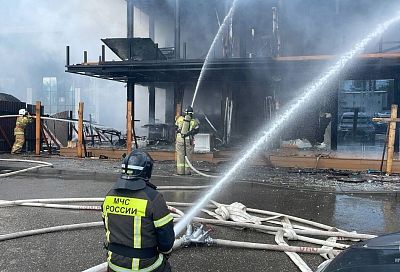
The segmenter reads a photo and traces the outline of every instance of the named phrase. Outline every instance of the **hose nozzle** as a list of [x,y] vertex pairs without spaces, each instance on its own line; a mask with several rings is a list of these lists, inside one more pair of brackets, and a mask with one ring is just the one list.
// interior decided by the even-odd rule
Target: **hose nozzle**
[[202,225],[196,228],[191,225],[188,225],[187,230],[185,235],[181,238],[183,241],[182,245],[186,247],[187,247],[193,243],[196,244],[205,244],[209,245],[212,244],[212,239],[209,234],[210,230],[204,230],[204,226]]

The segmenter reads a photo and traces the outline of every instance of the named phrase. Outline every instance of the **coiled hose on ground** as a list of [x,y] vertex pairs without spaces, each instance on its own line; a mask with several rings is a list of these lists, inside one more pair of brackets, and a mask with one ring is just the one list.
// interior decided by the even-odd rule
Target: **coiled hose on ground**
[[[242,222],[224,221],[220,219],[210,219],[198,217],[193,218],[193,222],[232,227],[241,227],[253,229],[274,235],[282,240],[284,236],[289,239],[293,239],[324,246],[322,248],[314,247],[301,247],[282,244],[275,245],[218,239],[212,239],[212,245],[246,248],[249,249],[268,250],[283,251],[287,254],[295,254],[295,257],[291,257],[301,271],[311,271],[309,268],[295,252],[302,253],[317,254],[335,256],[342,250],[349,246],[329,240],[318,239],[304,236],[305,235],[327,237],[339,237],[342,239],[368,239],[376,236],[370,235],[346,232],[341,230],[336,230],[330,226],[318,223],[300,218],[273,212],[255,209],[247,208],[247,211],[255,214],[268,215],[274,215],[268,218],[258,218],[262,221],[281,226],[277,227],[251,223]],[[79,202],[102,202],[104,198],[58,198],[54,199],[32,199],[8,201],[0,202],[0,207],[11,206],[24,206],[86,210],[99,210],[101,206],[73,205],[56,204],[58,203]],[[90,222],[86,223],[59,226],[0,235],[0,241],[41,234],[62,231],[76,230],[85,228],[102,227],[104,222]],[[176,221],[185,214],[176,207],[186,207],[194,205],[193,203],[168,202],[169,208]],[[206,208],[226,206],[226,211],[236,213],[239,211],[229,208],[238,206],[221,204],[213,201]],[[108,265],[104,263],[84,271],[87,272],[96,272],[106,271]],[[288,223],[289,218],[301,224],[307,224],[307,227],[294,224],[289,228],[284,225]],[[174,250],[183,245],[183,239],[177,239],[174,245]],[[163,188],[168,190],[169,185]],[[282,218],[281,222],[276,219]],[[184,189],[185,185],[179,188]],[[247,218],[244,214],[242,217]],[[210,214],[206,210],[202,210]]]

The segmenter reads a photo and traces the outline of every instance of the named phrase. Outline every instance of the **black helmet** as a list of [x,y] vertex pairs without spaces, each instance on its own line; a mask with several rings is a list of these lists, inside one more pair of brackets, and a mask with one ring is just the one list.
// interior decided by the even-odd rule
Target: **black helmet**
[[148,181],[151,177],[153,166],[153,160],[149,154],[145,152],[137,150],[133,150],[129,155],[125,157],[122,163],[122,174],[121,178],[126,179],[134,179],[141,178]]
[[193,109],[190,105],[185,109],[185,113],[188,114],[193,114],[194,113]]
[[125,157],[122,163],[122,172],[121,176],[114,185],[113,189],[118,189],[137,190],[144,189],[149,182],[149,180],[151,177],[153,166],[153,160],[150,155],[144,152],[137,150],[133,150],[129,155]]

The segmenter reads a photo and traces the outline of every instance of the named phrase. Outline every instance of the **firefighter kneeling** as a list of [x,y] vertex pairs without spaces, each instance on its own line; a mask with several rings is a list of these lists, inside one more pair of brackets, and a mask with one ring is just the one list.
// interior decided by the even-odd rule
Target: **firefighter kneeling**
[[129,271],[142,271],[167,272],[172,270],[167,259],[172,249],[175,238],[173,227],[173,218],[168,209],[162,194],[156,191],[156,187],[150,181],[153,165],[153,160],[147,153],[135,150],[129,156],[125,157],[122,166],[122,174],[113,187],[107,195],[102,205],[102,215],[106,232],[106,247],[108,250],[108,271],[124,272]]

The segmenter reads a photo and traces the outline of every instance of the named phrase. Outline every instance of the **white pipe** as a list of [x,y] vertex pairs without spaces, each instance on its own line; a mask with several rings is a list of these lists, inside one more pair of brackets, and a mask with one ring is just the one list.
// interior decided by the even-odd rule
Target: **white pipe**
[[[57,118],[50,117],[40,116],[40,119],[49,120],[59,121],[63,122],[74,123],[78,123],[78,121],[76,120],[65,119]],[[0,115],[0,118],[13,118],[23,116],[21,115]],[[36,118],[36,116],[35,115],[31,115],[27,117]]]
[[[296,240],[297,240],[310,243],[325,246],[323,245],[341,249],[345,249],[349,247],[349,245],[333,242],[331,242],[326,240],[322,240],[308,237],[300,235],[297,235]],[[275,232],[265,232],[271,235],[275,235],[277,233]],[[285,238],[290,236],[286,233],[284,233]]]
[[5,206],[19,205],[23,203],[49,203],[47,202],[54,203],[77,202],[103,202],[105,198],[54,198],[52,199],[30,199],[20,200],[6,201],[0,202],[0,207]]
[[[291,220],[297,221],[297,222],[306,224],[319,228],[327,230],[330,230],[334,227],[327,225],[323,224],[312,221],[297,217],[280,213],[269,211],[251,208],[246,207],[246,211],[248,212],[265,215],[286,217]],[[217,207],[220,205],[225,205],[227,204],[222,204],[212,200],[210,202],[216,206]]]
[[[251,208],[247,208],[246,206],[246,211],[248,212],[265,215],[274,216],[286,217],[291,220],[295,221],[315,227],[326,230],[330,230],[334,228],[331,226],[316,222],[297,217],[285,214],[270,211],[257,209]],[[221,205],[225,205],[227,204],[222,204],[212,200],[209,201],[218,208]],[[338,231],[345,232],[347,232],[339,229],[338,230]]]
[[2,241],[19,238],[29,236],[47,233],[62,231],[71,230],[75,230],[85,228],[90,228],[94,227],[103,226],[103,222],[99,222],[94,222],[75,224],[58,226],[39,229],[24,231],[13,233],[8,234],[0,235],[0,241]]
[[21,206],[38,207],[49,208],[64,209],[83,210],[101,210],[101,207],[99,206],[92,206],[74,205],[68,205],[58,204],[40,203],[22,203],[18,205]]
[[[262,244],[214,239],[216,245],[269,250],[275,250],[289,252],[294,252],[318,254],[331,254],[335,255],[339,253],[339,250],[309,247],[295,247],[287,245],[276,245]],[[64,205],[45,203],[46,202],[99,202],[104,200],[104,198],[65,198],[63,199],[38,199],[24,200],[6,201],[0,204],[0,206],[11,205],[17,205],[41,207],[74,209],[90,209],[99,210],[100,206]],[[20,232],[3,235],[0,235],[0,241],[33,235],[66,230],[70,230],[93,227],[102,226],[103,222],[90,222],[92,223],[74,224]],[[252,224],[201,218],[196,217],[192,221],[227,226],[252,228],[259,230],[266,231],[271,234],[275,234],[280,230],[282,233],[283,228]],[[344,237],[362,239],[366,239],[374,237],[370,235],[349,233],[345,233],[337,231],[324,231],[309,229],[293,229],[296,233],[300,234],[319,235],[337,237]],[[347,245],[297,235],[297,240],[328,246],[344,249]],[[100,272],[107,268],[107,262],[84,271],[95,271]],[[277,216],[283,216],[285,215],[266,211],[253,209],[246,209],[255,213],[267,214]],[[168,206],[169,210],[174,213],[179,217],[185,216],[182,211],[172,206]],[[174,204],[182,206],[193,206],[193,203],[184,203],[170,202],[169,205]],[[182,239],[177,239],[174,244],[174,250],[182,245]],[[302,221],[301,218],[294,217],[294,221]],[[329,226],[323,225],[324,228],[332,228]],[[220,204],[213,201],[214,205]],[[174,221],[180,220],[177,217]],[[186,186],[177,186],[181,188]],[[199,187],[197,186],[188,186],[191,187]],[[288,236],[285,232],[283,235]]]
[[175,213],[179,215],[180,216],[184,216],[184,213],[180,210],[174,207],[170,206],[168,206],[168,208],[170,211]]
[[[257,229],[276,232],[283,228],[278,227],[274,227],[263,225],[259,225],[248,223],[242,223],[230,221],[222,221],[214,219],[209,219],[194,217],[192,221],[198,222],[226,226],[240,227],[253,229]],[[364,240],[373,238],[377,237],[374,235],[362,234],[347,232],[322,231],[320,230],[303,230],[295,229],[296,233],[298,234],[318,236],[333,237],[344,237],[349,238],[360,239]]]
[[98,265],[91,268],[87,269],[81,272],[107,272],[108,270],[108,263],[106,262],[103,263]]
[[52,164],[47,162],[41,161],[20,159],[0,159],[0,161],[5,161],[16,162],[20,162],[35,163],[42,164],[50,166],[52,166]]
[[[20,200],[8,201],[0,202],[0,207],[2,206],[19,205],[23,203],[45,203],[50,202],[54,203],[73,202],[103,202],[105,198],[56,198],[54,199],[32,199]],[[316,235],[342,237],[348,238],[363,239],[368,239],[376,237],[375,235],[362,234],[347,232],[334,232],[330,231],[308,230],[295,230],[299,234],[306,234]],[[226,225],[235,226],[234,224],[240,225],[241,227],[250,228],[256,228],[268,231],[277,231],[281,228],[276,227],[272,227],[263,225],[257,225],[246,223],[240,223],[229,221],[223,221],[211,219],[202,219],[208,223],[214,223],[218,225]],[[300,222],[308,224],[315,223],[319,227],[323,227],[327,228],[332,229],[332,227],[307,220],[300,218],[282,214],[255,209],[247,208],[247,211],[263,214],[277,215],[286,216],[290,219]],[[191,203],[167,202],[168,205],[173,206],[192,206],[196,204]],[[196,221],[200,220],[201,218],[196,217]]]
[[53,167],[53,164],[47,162],[31,160],[10,159],[9,159],[0,159],[0,161],[18,162],[31,163],[35,163],[39,164],[38,166],[34,166],[19,170],[10,172],[8,173],[0,174],[0,177],[7,177],[18,174],[22,173],[36,169],[44,167]]
[[[167,205],[169,205],[181,207],[191,207],[195,205],[195,203],[191,203],[179,202],[172,202],[166,201]],[[205,208],[215,208],[215,205],[214,205],[208,204],[210,205],[206,205]]]
[[[49,208],[67,209],[84,210],[101,210],[101,206],[93,206],[71,205],[50,204],[46,203],[21,203],[20,206],[40,207]],[[343,244],[339,243],[335,243],[324,240],[314,239],[316,238],[311,238],[299,235],[297,235],[298,240],[302,241],[316,244],[320,245],[324,245],[339,248],[344,249],[348,247],[348,245]],[[180,217],[184,215],[184,213],[180,210],[174,207],[170,206],[168,206],[169,210],[174,213],[175,213]],[[266,233],[274,235],[276,233],[272,232],[268,232]],[[285,236],[287,237],[288,236],[285,232]]]
[[[56,198],[54,199],[32,199],[20,200],[8,201],[0,202],[0,207],[5,206],[20,205],[23,203],[46,203],[50,202],[52,203],[75,202],[103,202],[105,198]],[[329,230],[333,228],[330,226],[318,223],[300,218],[288,215],[278,213],[255,209],[247,208],[247,211],[255,213],[270,215],[274,215],[285,216],[292,220],[302,223],[313,225],[316,227],[323,228]],[[374,235],[358,234],[351,233],[340,230],[340,232],[318,231],[321,233],[326,233],[337,234],[333,236],[348,238],[365,239],[369,239],[375,237]],[[196,204],[192,203],[167,202],[167,205],[174,206],[190,207]],[[212,220],[208,222],[210,223],[214,222],[216,224],[223,225],[224,223],[231,226],[236,222],[226,221],[222,221],[210,219],[203,219],[206,220]],[[272,229],[263,229],[269,231],[276,231],[280,228],[276,227],[262,226],[260,227],[267,227]],[[300,234],[308,234],[314,230],[298,230],[305,233],[296,232]],[[244,223],[243,227],[250,228],[256,226],[252,224]]]
[[193,190],[206,189],[212,187],[209,185],[204,185],[200,186],[157,186],[157,189],[160,190]]
[[310,254],[317,254],[332,253],[336,255],[342,251],[340,250],[335,250],[310,247],[285,246],[279,245],[265,244],[245,242],[234,241],[219,239],[213,239],[213,244],[219,245],[221,246],[236,247],[252,249],[268,250],[279,251],[294,252]]
[[[79,202],[102,202],[104,201],[104,197],[102,198],[61,198],[39,199],[31,199],[17,200],[7,201],[9,200],[0,201],[0,207],[5,206],[20,205],[24,203],[58,203]],[[192,206],[195,204],[191,203],[169,202],[167,202],[166,201],[167,205],[176,206],[187,207]],[[210,205],[209,207],[215,207]]]
[[[104,197],[100,197],[102,198],[60,198],[38,199],[31,199],[15,200],[7,201],[9,200],[1,201],[0,203],[0,207],[5,206],[20,205],[23,203],[58,203],[79,202],[102,202],[104,201]],[[174,202],[166,202],[168,206],[169,205],[174,206],[189,207],[194,205],[194,203]],[[209,205],[209,207],[216,207],[213,205]]]
[[[331,230],[333,227],[331,226],[316,222],[293,216],[288,215],[275,212],[268,211],[250,208],[247,208],[247,211],[250,212],[258,214],[269,215],[277,215],[286,217],[290,219],[291,220],[298,221],[296,222],[307,224],[318,228],[327,230]],[[340,231],[343,231],[341,230],[337,229]]]
[[210,178],[220,178],[220,176],[216,176],[207,174],[201,172],[195,168],[193,166],[189,160],[187,156],[185,156],[185,160],[186,162],[193,171],[202,176]]
[[[58,121],[70,123],[78,123],[78,120],[65,119],[59,118],[50,117],[40,116],[40,119],[47,120]],[[12,118],[19,117],[22,115],[0,115],[0,118]],[[108,127],[96,124],[91,124],[93,126],[97,128],[108,128]],[[37,117],[35,115],[31,115],[28,117],[35,118]],[[83,121],[83,123],[87,123],[90,124],[90,122],[91,121]]]

